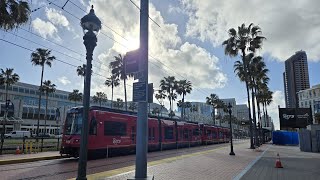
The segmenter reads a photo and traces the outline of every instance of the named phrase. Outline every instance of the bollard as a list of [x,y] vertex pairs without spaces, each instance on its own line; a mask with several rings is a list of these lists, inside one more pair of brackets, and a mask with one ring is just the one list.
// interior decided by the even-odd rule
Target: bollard
[[28,141],[26,141],[25,147],[25,151],[24,151],[26,155],[28,152]]
[[30,143],[29,152],[29,153],[33,153],[32,152],[33,148],[32,150],[33,144],[32,140]]

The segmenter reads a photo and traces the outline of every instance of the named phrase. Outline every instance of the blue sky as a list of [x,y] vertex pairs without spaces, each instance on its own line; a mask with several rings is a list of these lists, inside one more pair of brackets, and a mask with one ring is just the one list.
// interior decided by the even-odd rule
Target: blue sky
[[[298,50],[305,50],[308,56],[310,83],[312,85],[319,84],[320,55],[318,43],[320,39],[319,33],[320,27],[320,16],[317,8],[317,1],[296,1],[295,5],[288,7],[286,3],[274,1],[259,1],[262,5],[257,8],[256,1],[242,1],[228,0],[224,1],[198,0],[187,0],[175,1],[163,0],[159,1],[151,0],[150,5],[150,17],[158,23],[159,27],[150,21],[150,42],[149,46],[150,54],[158,60],[150,57],[149,74],[149,81],[154,82],[157,87],[161,78],[165,76],[173,75],[180,79],[189,79],[194,85],[194,89],[191,95],[186,96],[188,101],[203,101],[211,93],[216,93],[222,98],[236,98],[237,103],[246,103],[246,88],[233,73],[233,62],[238,58],[230,58],[224,55],[224,51],[221,42],[227,37],[227,30],[238,26],[242,23],[248,24],[252,22],[260,26],[264,35],[267,39],[258,55],[263,55],[270,72],[270,89],[275,92],[274,103],[268,108],[277,128],[278,126],[277,109],[278,105],[284,106],[283,84],[282,75],[284,68],[284,61]],[[49,5],[48,1],[38,0],[32,2],[31,9],[41,8],[31,14],[31,22],[19,29],[8,32],[0,31],[0,38],[28,49],[34,50],[42,45],[52,50],[52,54],[58,59],[73,65],[71,66],[58,61],[54,62],[52,68],[45,67],[45,78],[53,81],[59,89],[70,91],[74,89],[82,89],[82,79],[76,75],[74,66],[82,65],[85,60],[85,50],[82,38],[83,34],[77,18],[83,17],[86,13],[80,9],[88,11],[89,5],[93,4],[97,15],[103,22],[102,30],[98,37],[98,44],[94,52],[92,87],[92,94],[98,91],[105,91],[110,98],[111,90],[103,85],[104,80],[110,75],[107,64],[113,60],[113,56],[138,47],[139,37],[139,10],[129,1],[111,1],[95,0],[89,1],[75,0],[68,1],[64,11],[60,8],[66,1],[58,0]],[[30,59],[30,51],[0,40],[1,53],[0,68],[14,68],[16,73],[20,75],[22,83],[40,84],[40,68],[32,66]],[[123,98],[123,87],[120,86],[115,93],[116,97]],[[132,80],[128,84],[128,96],[130,101],[132,90],[130,84]],[[135,1],[139,6],[139,1]]]

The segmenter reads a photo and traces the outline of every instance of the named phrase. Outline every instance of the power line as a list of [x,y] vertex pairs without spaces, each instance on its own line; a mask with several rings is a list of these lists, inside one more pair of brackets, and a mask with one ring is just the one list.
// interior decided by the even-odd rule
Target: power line
[[[162,27],[150,17],[148,13],[148,18],[155,24],[160,28]],[[139,9],[140,12],[140,7],[135,3],[131,0],[129,0],[137,9]]]
[[[178,75],[184,79],[185,79],[185,77],[179,73],[175,72],[175,70],[174,70],[159,60],[154,57],[153,55],[149,55],[149,57],[153,58],[153,59],[161,64],[172,71],[174,73]],[[113,38],[109,36],[102,32],[100,33],[102,34],[110,39],[115,42],[119,44],[128,50],[129,48],[123,44],[117,41]],[[211,94],[199,88],[194,87],[194,89],[206,95]],[[62,10],[67,13],[73,17],[79,20],[81,19],[79,18],[73,14],[68,11],[64,9]],[[61,7],[54,3],[48,0],[46,0],[52,3],[50,4],[57,6],[55,7],[61,8]],[[160,66],[156,65],[155,64],[154,62],[150,62],[153,64],[156,66],[157,66],[161,68],[165,71],[168,72],[168,71],[164,69]],[[120,34],[113,30],[112,31],[119,35]],[[132,3],[137,6],[135,3],[131,1],[131,3]],[[73,2],[71,1],[70,1],[68,2]]]

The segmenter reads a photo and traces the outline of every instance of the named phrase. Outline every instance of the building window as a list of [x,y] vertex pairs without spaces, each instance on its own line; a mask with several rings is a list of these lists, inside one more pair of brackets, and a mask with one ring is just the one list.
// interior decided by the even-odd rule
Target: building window
[[109,136],[125,136],[127,133],[126,134],[127,124],[122,122],[106,121],[104,123],[104,135]]
[[20,93],[24,93],[25,91],[25,89],[21,87],[19,87],[19,91]]
[[13,87],[13,91],[19,92],[18,91],[18,87],[14,86]]

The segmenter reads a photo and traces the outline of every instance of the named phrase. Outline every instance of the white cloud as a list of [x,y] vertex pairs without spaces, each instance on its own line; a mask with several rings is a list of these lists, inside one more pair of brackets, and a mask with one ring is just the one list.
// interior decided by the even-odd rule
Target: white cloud
[[280,129],[279,118],[278,106],[283,107],[285,107],[285,100],[283,91],[277,90],[273,92],[273,102],[267,107],[268,113],[268,114],[272,119],[274,123],[275,127],[275,129]]
[[56,27],[50,22],[48,22],[44,21],[39,18],[36,18],[36,19],[32,21],[32,25],[33,29],[38,32],[41,36],[45,38],[49,37],[54,39],[58,41],[62,40],[61,39],[58,35],[58,31]]
[[70,84],[72,82],[65,76],[61,76],[63,77],[58,78],[58,81],[64,85]]
[[51,22],[55,25],[60,25],[66,27],[70,26],[69,25],[69,22],[65,16],[61,14],[63,13],[62,12],[52,8],[46,8],[46,16],[50,22]]
[[[149,13],[151,18],[159,24],[162,27],[160,28],[149,20],[149,55],[156,58],[156,59],[149,57],[149,81],[154,83],[154,87],[158,88],[160,79],[161,79],[165,76],[173,75],[178,79],[182,79],[181,75],[192,82],[198,88],[218,88],[223,87],[227,80],[226,75],[219,69],[218,62],[218,58],[211,54],[203,48],[188,42],[182,43],[182,41],[178,34],[178,29],[176,24],[172,24],[166,23],[159,11],[150,3]],[[115,40],[124,44],[132,43],[131,39],[137,43],[139,42],[139,11],[130,3],[115,0],[111,1],[94,0],[89,3],[94,5],[96,14],[102,21],[110,26],[117,32],[131,41],[127,42],[122,38],[113,32],[111,32]],[[116,43],[115,43],[111,50],[108,50],[100,56],[102,62],[108,64],[118,52],[124,53],[128,50]],[[106,7],[110,10],[105,11]],[[119,13],[119,9],[121,9],[121,13]],[[128,94],[131,94],[129,90]]]
[[263,48],[263,52],[267,52],[282,61],[284,61],[297,51],[302,49],[306,51],[309,59],[319,61],[320,59],[319,42],[320,34],[316,32],[320,32],[320,14],[318,10],[320,6],[320,1],[316,0],[296,0],[288,5],[288,1],[268,0],[270,1],[260,0],[226,0],[222,1],[218,0],[182,0],[182,7],[180,7],[189,17],[186,27],[186,36],[196,38],[202,41],[209,41],[215,46],[220,46],[223,40],[228,37],[227,30],[231,28],[236,28],[243,23],[249,24],[252,22],[261,27],[263,34],[267,39],[264,44]]

